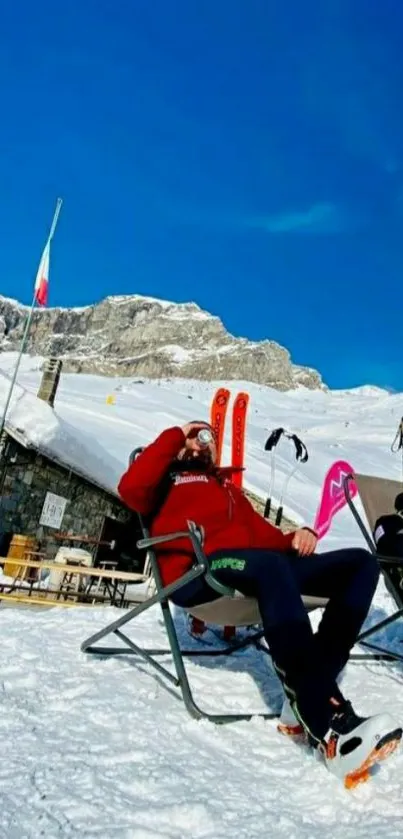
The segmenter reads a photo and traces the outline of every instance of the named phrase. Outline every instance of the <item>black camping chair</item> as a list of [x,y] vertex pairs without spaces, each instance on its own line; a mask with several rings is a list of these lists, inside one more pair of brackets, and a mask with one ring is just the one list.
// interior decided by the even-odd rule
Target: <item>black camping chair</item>
[[[403,661],[403,656],[387,650],[383,647],[366,640],[403,617],[403,557],[388,557],[378,554],[373,535],[377,519],[393,512],[395,499],[398,494],[402,492],[402,482],[356,473],[345,477],[343,483],[346,500],[356,522],[371,552],[377,557],[386,587],[397,607],[395,612],[360,634],[358,641],[367,648],[377,651],[379,659]],[[367,518],[369,530],[358,510],[351,492],[353,482],[356,484],[359,496]]]

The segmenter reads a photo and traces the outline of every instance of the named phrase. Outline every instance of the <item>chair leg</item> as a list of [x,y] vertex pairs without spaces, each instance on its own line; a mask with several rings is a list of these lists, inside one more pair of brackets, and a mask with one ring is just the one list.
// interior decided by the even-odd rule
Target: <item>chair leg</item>
[[368,649],[376,650],[378,652],[370,653],[351,653],[349,661],[381,661],[394,662],[403,661],[403,656],[399,654],[391,652],[382,647],[363,642],[363,646],[368,647]]
[[358,642],[362,642],[365,638],[369,637],[397,620],[403,616],[403,609],[400,609],[393,614],[394,615],[389,616],[374,626],[371,627],[360,634],[358,638]]
[[[215,723],[222,724],[245,720],[249,720],[256,716],[266,719],[275,719],[278,715],[277,713],[239,714],[212,714],[204,711],[195,703],[184,664],[183,659],[183,654],[180,648],[176,630],[170,610],[168,602],[166,601],[161,604],[165,625],[182,694],[185,705],[189,713],[194,717],[207,719]],[[236,649],[240,649],[254,642],[250,639],[246,639],[246,642],[240,642],[232,647],[228,650],[218,651],[222,654],[232,654]],[[260,632],[255,634],[262,638],[262,633]],[[192,655],[191,650],[188,655]],[[207,655],[208,651],[203,651]]]
[[[172,683],[179,688],[186,708],[190,715],[197,719],[206,719],[217,724],[223,724],[251,719],[256,716],[266,719],[274,719],[278,717],[278,713],[257,713],[221,714],[205,712],[195,702],[184,663],[184,656],[192,657],[205,656],[230,655],[252,644],[256,645],[263,635],[261,630],[247,638],[218,650],[181,650],[178,639],[176,630],[167,599],[160,599],[157,594],[154,601],[160,603],[161,608],[170,648],[163,650],[141,648],[130,639],[121,631],[120,627],[132,620],[148,607],[147,603],[140,604],[131,611],[85,641],[81,647],[82,651],[87,653],[106,657],[124,654],[134,654],[143,659]],[[112,632],[124,643],[126,647],[95,647],[96,642]],[[156,660],[154,656],[172,654],[176,676]]]
[[360,634],[356,642],[376,652],[369,654],[355,654],[350,657],[356,660],[363,660],[368,659],[372,660],[399,661],[403,662],[403,655],[398,653],[393,652],[380,645],[370,642],[366,640],[386,627],[403,617],[403,609],[399,609],[394,614],[389,616]]

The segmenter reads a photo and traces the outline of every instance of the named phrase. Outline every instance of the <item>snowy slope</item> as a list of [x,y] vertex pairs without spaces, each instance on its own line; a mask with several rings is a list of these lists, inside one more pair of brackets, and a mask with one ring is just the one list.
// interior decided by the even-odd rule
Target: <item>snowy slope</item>
[[[100,662],[80,654],[80,642],[117,615],[111,608],[36,611],[1,607],[0,616],[2,635],[2,704],[0,720],[8,758],[1,763],[0,839],[35,839],[39,837],[100,837],[106,839],[270,839],[275,836],[290,839],[362,839],[375,836],[390,839],[403,835],[403,753],[389,760],[368,784],[349,794],[314,758],[277,734],[275,724],[257,720],[223,728],[189,719],[180,703],[144,666],[137,668],[128,659]],[[232,391],[245,386],[251,395],[247,456],[247,486],[263,495],[267,492],[269,467],[263,445],[269,430],[282,424],[299,433],[308,446],[310,458],[291,483],[287,509],[299,520],[312,523],[325,470],[335,458],[348,459],[356,470],[399,478],[401,462],[389,449],[403,408],[403,397],[370,388],[331,393],[300,391],[284,393],[242,382],[230,384]],[[94,454],[104,481],[113,487],[133,448],[148,441],[166,426],[208,416],[208,406],[215,384],[182,381],[138,384],[125,380],[63,375],[56,405],[58,431],[53,427],[53,444],[62,446],[63,424],[91,458]],[[212,659],[188,665],[197,700],[207,708],[260,710],[280,704],[280,688],[266,660],[251,651],[237,654],[230,664]],[[342,685],[362,713],[389,708],[403,721],[403,676],[400,666],[349,664]],[[345,512],[340,514],[322,547],[362,543],[353,522]],[[164,640],[158,611],[144,615],[128,633],[155,646]],[[36,392],[40,377],[38,360],[26,359],[18,381],[30,394]],[[368,622],[372,622],[393,609],[381,582]],[[292,451],[284,444],[278,458],[279,485],[292,461]],[[388,629],[388,642],[400,650],[403,629]],[[12,358],[0,356],[0,370],[11,370]],[[184,644],[190,644],[182,618],[178,615]],[[114,392],[116,405],[106,405],[106,396]],[[41,441],[46,443],[48,431],[44,424]]]

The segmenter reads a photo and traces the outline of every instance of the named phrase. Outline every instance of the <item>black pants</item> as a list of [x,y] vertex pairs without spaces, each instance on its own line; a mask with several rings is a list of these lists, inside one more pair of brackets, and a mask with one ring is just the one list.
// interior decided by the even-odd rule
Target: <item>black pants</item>
[[[364,549],[354,548],[301,557],[294,553],[286,554],[257,549],[223,551],[209,556],[211,570],[219,581],[245,594],[257,598],[262,619],[265,636],[270,649],[274,665],[294,708],[315,740],[321,740],[327,731],[332,711],[331,698],[341,699],[336,679],[346,663],[368,612],[379,579],[379,566],[374,556]],[[208,586],[203,578],[199,578],[174,594],[172,601],[180,606],[191,606],[216,599],[219,595]],[[329,598],[317,632],[313,633],[309,619],[301,598],[301,594]]]

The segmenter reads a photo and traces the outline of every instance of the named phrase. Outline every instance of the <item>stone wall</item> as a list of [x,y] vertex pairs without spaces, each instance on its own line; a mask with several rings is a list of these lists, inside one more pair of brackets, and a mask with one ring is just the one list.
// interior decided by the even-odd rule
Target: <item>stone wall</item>
[[52,528],[38,525],[47,491],[68,499],[63,519],[58,531],[91,537],[99,539],[105,515],[125,522],[129,515],[127,510],[117,499],[86,481],[44,457],[11,441],[10,445],[11,463],[8,459],[2,487],[0,507],[0,528],[2,532],[35,536],[41,544],[41,550],[53,557],[62,542],[51,538],[56,531]]

